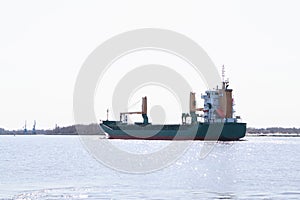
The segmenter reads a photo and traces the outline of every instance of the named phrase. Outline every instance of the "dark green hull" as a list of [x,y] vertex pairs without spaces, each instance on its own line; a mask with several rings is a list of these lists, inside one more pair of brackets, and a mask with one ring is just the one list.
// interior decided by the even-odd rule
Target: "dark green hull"
[[238,140],[244,137],[246,132],[246,123],[200,123],[185,125],[167,125],[135,124],[133,125],[123,124],[118,121],[104,121],[100,125],[102,128],[108,135],[110,139],[132,139],[155,140],[225,140]]

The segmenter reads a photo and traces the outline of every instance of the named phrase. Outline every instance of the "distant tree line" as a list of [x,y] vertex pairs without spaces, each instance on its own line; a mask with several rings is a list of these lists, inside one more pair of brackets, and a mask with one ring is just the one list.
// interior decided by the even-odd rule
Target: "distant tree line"
[[272,134],[276,133],[291,134],[300,134],[300,128],[289,128],[275,127],[271,127],[269,128],[247,128],[247,133],[252,134]]
[[26,132],[23,130],[6,130],[2,128],[0,128],[0,135],[32,135],[36,134],[51,135],[75,135],[79,134],[94,135],[101,134],[103,135],[104,133],[100,128],[98,124],[91,124],[87,125],[74,125],[63,127],[56,126],[54,129],[44,130],[35,130],[35,132],[28,130]]
[[91,135],[104,134],[100,128],[99,124],[91,124],[87,125],[75,125],[64,127],[56,127],[55,129],[47,131],[46,135],[75,135],[79,134],[84,135]]

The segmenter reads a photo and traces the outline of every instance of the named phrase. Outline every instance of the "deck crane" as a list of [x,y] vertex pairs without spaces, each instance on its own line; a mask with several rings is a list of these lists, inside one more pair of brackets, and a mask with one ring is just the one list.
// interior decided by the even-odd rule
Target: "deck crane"
[[201,108],[196,108],[196,99],[195,94],[194,92],[190,92],[190,116],[192,120],[192,123],[196,123],[197,121],[198,114],[197,116],[196,112],[198,111],[202,111],[205,109]]
[[126,122],[127,120],[127,119],[126,115],[131,114],[141,114],[143,118],[143,124],[149,124],[148,120],[147,111],[147,98],[146,96],[142,98],[142,111],[132,112],[121,112],[120,115],[120,121],[123,121],[124,118]]

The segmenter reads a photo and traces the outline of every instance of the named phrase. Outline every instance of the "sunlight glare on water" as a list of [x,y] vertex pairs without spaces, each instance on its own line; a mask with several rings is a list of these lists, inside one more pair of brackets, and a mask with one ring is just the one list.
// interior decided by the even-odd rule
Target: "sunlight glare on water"
[[[199,155],[204,141],[194,141],[184,154],[170,166],[154,172],[145,174],[131,174],[119,172],[102,165],[90,156],[81,143],[78,136],[0,136],[0,199],[16,199],[20,200],[31,199],[37,199],[41,200],[48,199],[172,199],[176,198],[187,199],[281,199],[297,199],[300,195],[300,162],[300,138],[294,137],[246,137],[244,141],[232,142],[218,142],[210,154],[202,160]],[[121,149],[135,153],[147,153],[158,150],[169,143],[165,141],[144,141],[116,140],[112,143]]]

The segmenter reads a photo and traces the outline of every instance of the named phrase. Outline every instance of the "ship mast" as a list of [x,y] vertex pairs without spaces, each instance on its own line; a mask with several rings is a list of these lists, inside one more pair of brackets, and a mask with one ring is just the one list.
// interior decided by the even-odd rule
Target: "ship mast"
[[222,69],[222,89],[227,89],[229,85],[229,80],[227,80],[229,79],[225,80],[225,67],[223,64]]
[[107,120],[108,122],[109,110],[109,109],[107,109]]
[[222,69],[222,82],[226,81],[225,80],[225,66],[223,64]]

